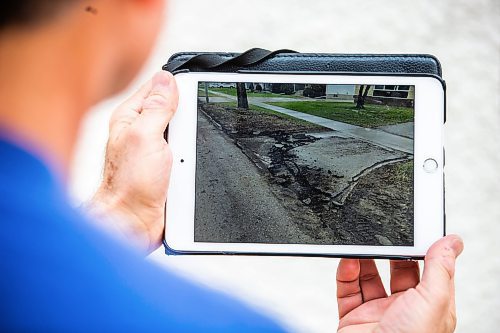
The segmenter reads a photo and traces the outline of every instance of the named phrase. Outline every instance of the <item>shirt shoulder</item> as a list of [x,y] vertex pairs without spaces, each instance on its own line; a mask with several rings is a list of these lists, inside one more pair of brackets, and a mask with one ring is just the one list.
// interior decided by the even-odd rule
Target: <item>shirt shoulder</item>
[[64,194],[59,189],[35,163],[28,165],[29,160],[12,154],[8,161],[12,167],[19,166],[15,171],[0,165],[0,250],[2,257],[0,264],[0,292],[2,296],[0,307],[0,331],[30,331],[34,330],[57,331],[113,331],[118,330],[146,332],[161,329],[167,329],[178,332],[282,332],[274,322],[233,299],[197,285],[147,262],[136,253],[93,228],[68,204]]

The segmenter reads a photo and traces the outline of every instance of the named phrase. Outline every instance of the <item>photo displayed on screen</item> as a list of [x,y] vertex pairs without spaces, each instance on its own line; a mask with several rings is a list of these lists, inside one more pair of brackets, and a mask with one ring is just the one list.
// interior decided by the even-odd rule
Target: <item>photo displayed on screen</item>
[[412,246],[414,242],[413,173],[414,101],[415,87],[410,85],[314,84],[198,82],[198,111],[195,220],[194,242],[248,243]]

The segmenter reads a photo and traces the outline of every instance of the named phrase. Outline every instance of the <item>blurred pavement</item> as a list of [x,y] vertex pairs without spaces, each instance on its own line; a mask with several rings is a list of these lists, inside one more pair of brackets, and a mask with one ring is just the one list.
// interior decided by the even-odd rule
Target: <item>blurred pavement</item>
[[[80,202],[89,198],[99,183],[110,112],[121,101],[164,64],[171,54],[181,51],[242,51],[254,47],[273,49],[288,48],[304,52],[370,53],[432,53],[440,59],[447,84],[448,121],[446,127],[446,201],[448,233],[459,233],[465,239],[465,251],[459,260],[456,278],[458,318],[457,332],[496,332],[500,323],[500,283],[500,209],[496,205],[500,199],[500,112],[499,108],[500,38],[500,4],[498,0],[383,1],[291,0],[214,0],[208,1],[172,0],[166,22],[166,26],[153,55],[141,74],[127,92],[96,107],[88,116],[82,130],[73,168],[70,189],[75,201]],[[339,260],[315,258],[245,257],[166,257],[158,250],[153,256],[155,260],[190,277],[232,293],[269,313],[295,332],[333,332],[337,325],[337,312],[335,300],[335,270]],[[381,261],[381,271],[387,283],[388,263]]]

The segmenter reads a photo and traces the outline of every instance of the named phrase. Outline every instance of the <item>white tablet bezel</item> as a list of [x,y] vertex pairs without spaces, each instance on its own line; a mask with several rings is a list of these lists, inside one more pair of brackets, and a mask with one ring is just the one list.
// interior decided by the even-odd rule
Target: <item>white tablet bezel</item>
[[[182,253],[229,253],[278,254],[350,256],[393,256],[416,257],[423,256],[431,244],[444,235],[444,201],[443,180],[444,154],[443,149],[444,87],[439,79],[431,77],[369,75],[365,76],[314,74],[259,74],[237,73],[192,73],[180,73],[175,76],[179,91],[179,103],[178,110],[169,125],[168,138],[173,157],[173,162],[166,211],[165,243],[170,251]],[[203,81],[220,82],[304,83],[331,84],[415,85],[414,152],[414,246],[325,245],[297,244],[230,243],[194,242],[195,183],[198,83]],[[423,169],[424,161],[430,158],[434,159],[439,167],[433,172],[428,172]]]

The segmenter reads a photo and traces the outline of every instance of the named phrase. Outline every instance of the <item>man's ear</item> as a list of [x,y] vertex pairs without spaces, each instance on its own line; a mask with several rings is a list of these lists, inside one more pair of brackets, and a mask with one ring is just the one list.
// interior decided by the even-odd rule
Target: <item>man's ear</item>
[[121,9],[125,10],[135,12],[145,18],[151,17],[149,15],[159,14],[163,14],[166,6],[167,0],[112,0],[109,2],[114,2],[118,4]]
[[165,0],[130,0],[136,2],[136,4],[142,6],[151,7],[155,9],[158,9],[158,7],[163,8],[166,4],[167,1]]

